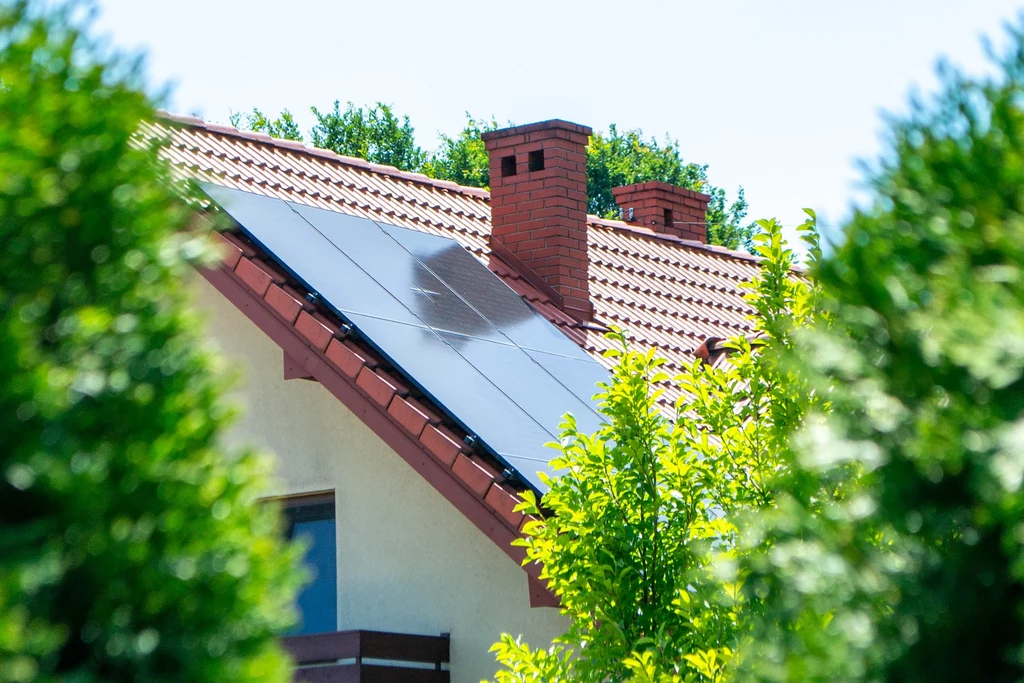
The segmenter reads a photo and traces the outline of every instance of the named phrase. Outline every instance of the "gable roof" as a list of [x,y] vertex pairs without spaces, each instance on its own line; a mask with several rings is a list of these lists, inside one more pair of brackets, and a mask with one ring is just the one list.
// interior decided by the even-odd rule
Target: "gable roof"
[[[654,350],[668,361],[669,374],[694,361],[696,351],[710,338],[724,338],[752,331],[740,284],[757,274],[757,259],[747,254],[663,235],[617,221],[588,216],[588,244],[590,288],[595,320],[581,323],[559,309],[548,296],[489,250],[490,206],[487,192],[281,140],[188,117],[165,115],[146,125],[146,134],[167,139],[162,153],[180,175],[454,239],[593,357],[608,365],[601,353],[610,345],[603,335],[608,324],[623,327],[635,348]],[[446,409],[412,390],[401,371],[308,302],[301,284],[272,265],[272,257],[239,234],[221,235],[225,247],[222,265],[202,274],[284,350],[285,377],[308,377],[318,381],[357,415],[459,510],[518,563],[524,558],[521,549],[510,545],[526,519],[514,509],[524,484],[464,441],[466,435],[446,414]],[[534,604],[549,604],[535,566],[526,566]],[[676,397],[669,391],[663,398],[667,410]]]
[[[454,239],[478,258],[580,346],[600,360],[609,343],[603,338],[606,324],[624,328],[631,343],[643,351],[653,348],[668,361],[667,371],[672,374],[694,360],[693,352],[709,337],[725,338],[752,331],[747,317],[751,312],[738,285],[756,275],[758,259],[746,253],[657,234],[645,228],[588,215],[588,238],[590,290],[595,312],[594,323],[580,323],[559,309],[547,295],[490,252],[490,193],[478,188],[470,188],[311,147],[190,117],[163,114],[151,127],[154,134],[167,136],[166,158],[186,175],[230,187],[351,214]],[[667,406],[677,397],[670,392],[663,397]]]

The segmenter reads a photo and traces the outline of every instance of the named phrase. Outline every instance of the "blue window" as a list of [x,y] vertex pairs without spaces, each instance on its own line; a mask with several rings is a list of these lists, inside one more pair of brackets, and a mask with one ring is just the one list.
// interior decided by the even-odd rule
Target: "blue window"
[[333,494],[287,500],[283,511],[287,539],[301,541],[306,548],[304,561],[309,577],[309,581],[298,596],[297,607],[300,614],[298,623],[288,635],[297,635],[337,631],[337,564],[335,510]]

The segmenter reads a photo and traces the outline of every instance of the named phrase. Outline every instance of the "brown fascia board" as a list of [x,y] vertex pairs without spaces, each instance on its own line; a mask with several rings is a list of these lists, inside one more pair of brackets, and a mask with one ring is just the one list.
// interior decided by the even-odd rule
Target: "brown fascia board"
[[313,348],[264,301],[223,266],[211,269],[200,269],[201,275],[276,344],[306,373],[321,384],[359,418],[471,522],[534,579],[539,579],[540,567],[533,563],[522,566],[526,551],[510,543],[520,535],[513,531],[460,480],[456,478],[391,418],[385,409],[365,396],[356,385],[332,366],[321,352]]

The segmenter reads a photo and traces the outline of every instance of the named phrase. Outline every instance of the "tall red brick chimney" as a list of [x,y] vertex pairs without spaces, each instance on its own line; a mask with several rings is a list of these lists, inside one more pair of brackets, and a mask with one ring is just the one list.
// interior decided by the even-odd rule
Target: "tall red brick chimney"
[[612,189],[612,193],[623,214],[623,220],[650,228],[655,232],[707,243],[706,214],[710,196],[659,181],[651,181]]
[[585,320],[592,318],[588,279],[586,147],[592,130],[588,127],[560,120],[551,120],[484,133],[483,138],[489,157],[490,167],[492,230],[490,242],[493,252],[518,270],[528,280],[540,279],[560,307],[578,319]]

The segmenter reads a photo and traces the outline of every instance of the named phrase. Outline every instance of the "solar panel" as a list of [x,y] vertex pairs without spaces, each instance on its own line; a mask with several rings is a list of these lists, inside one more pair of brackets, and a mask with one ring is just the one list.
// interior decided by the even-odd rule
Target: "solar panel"
[[517,346],[496,343],[440,332],[441,337],[472,365],[478,369],[511,400],[540,424],[546,426],[553,437],[558,433],[557,427],[566,412],[571,412],[591,431],[598,426],[597,417],[587,399],[578,398],[554,376]]
[[261,247],[364,338],[494,455],[539,490],[545,489],[536,472],[547,471],[553,452],[544,445],[556,439],[563,414],[571,411],[583,430],[592,431],[601,422],[592,399],[598,381],[607,381],[608,372],[453,240],[366,219],[205,183],[202,188]]
[[[346,255],[412,314],[415,320],[432,328],[474,335],[492,339],[502,338],[500,332],[485,320],[397,242],[373,222],[330,211],[289,203],[292,208],[318,232],[322,234],[339,250]],[[359,311],[388,319],[396,319],[387,312]]]
[[466,250],[453,240],[384,224],[382,228],[436,275],[462,296],[464,300],[507,337],[512,342],[520,346],[580,359],[599,367],[588,355],[527,303]]
[[[419,323],[418,319],[389,292],[299,215],[285,201],[203,183],[203,190],[237,222],[244,232],[276,259],[277,263],[293,275],[312,291],[316,292],[338,312],[357,312],[381,316],[404,322]],[[371,221],[350,217],[353,221],[376,229]]]
[[604,367],[589,358],[580,360],[567,358],[559,355],[526,349],[526,353],[576,396],[593,404],[592,398],[598,391],[598,384],[609,381],[609,373]]

